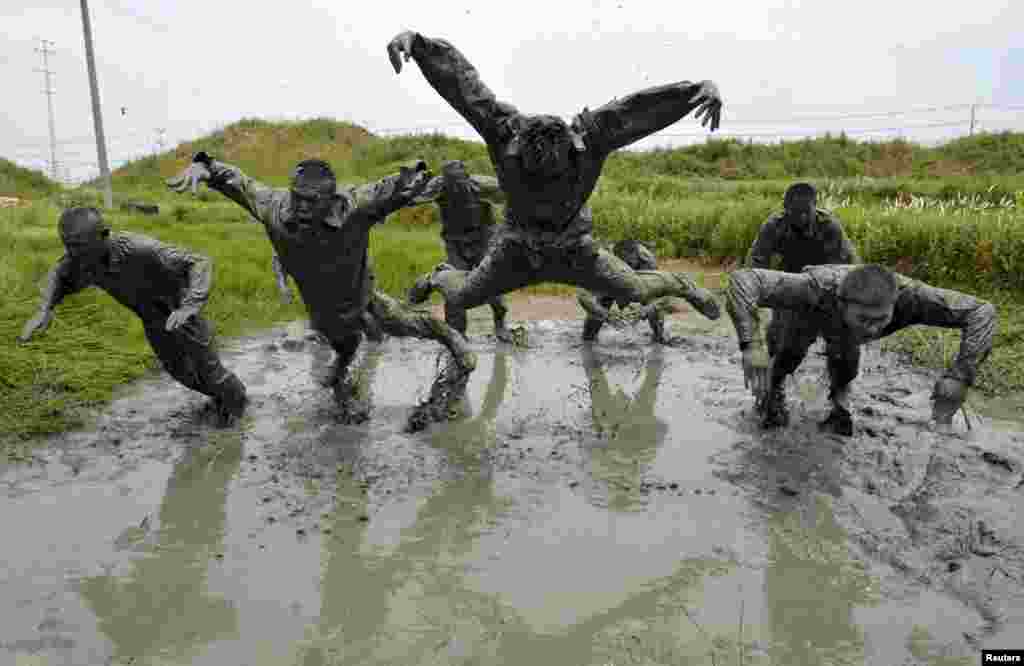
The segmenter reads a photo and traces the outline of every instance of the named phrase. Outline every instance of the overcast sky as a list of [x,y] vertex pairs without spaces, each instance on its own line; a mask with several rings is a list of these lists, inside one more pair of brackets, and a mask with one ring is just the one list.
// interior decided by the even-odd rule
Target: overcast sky
[[[979,129],[1024,128],[1024,1],[988,0],[950,4],[925,0],[800,1],[722,0],[700,3],[624,0],[516,0],[510,3],[394,0],[375,2],[296,0],[287,3],[175,0],[91,0],[90,9],[109,156],[113,165],[154,150],[161,127],[168,147],[243,117],[283,118],[338,117],[379,131],[423,126],[470,138],[473,132],[426,83],[414,62],[396,76],[386,57],[386,42],[405,28],[451,41],[471,60],[494,93],[525,111],[569,115],[641,88],[684,79],[713,79],[725,98],[721,134],[785,136],[845,127],[866,137],[903,132],[904,136],[926,141],[966,132],[971,103],[991,105],[976,109]],[[39,38],[50,40],[58,157],[77,179],[96,171],[96,157],[79,1],[3,0],[0,4],[0,77],[6,89],[0,109],[0,156],[45,169],[49,159],[48,127]],[[703,141],[706,132],[691,119],[685,119],[636,147]],[[832,121],[828,118],[853,114],[869,115]]]

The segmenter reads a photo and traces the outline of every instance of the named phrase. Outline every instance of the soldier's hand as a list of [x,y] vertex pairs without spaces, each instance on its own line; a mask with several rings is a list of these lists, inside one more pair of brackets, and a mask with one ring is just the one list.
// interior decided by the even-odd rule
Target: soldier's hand
[[209,169],[203,163],[197,162],[193,162],[177,176],[167,179],[166,182],[168,188],[178,193],[183,193],[189,190],[194,194],[197,194],[199,184],[203,182],[208,182],[211,176]]
[[168,318],[165,327],[167,331],[171,331],[175,330],[185,323],[193,316],[197,314],[198,310],[192,307],[182,307],[172,312]]
[[39,314],[35,317],[27,322],[24,327],[21,335],[17,338],[20,343],[27,343],[35,333],[45,331],[52,319],[52,311],[47,311]]
[[432,177],[424,160],[418,160],[411,166],[404,166],[400,167],[398,186],[399,191],[402,198],[407,201],[414,199],[422,193],[426,188]]
[[605,312],[604,321],[608,324],[617,329],[625,329],[633,323],[633,318],[621,310],[617,311],[606,310]]
[[701,121],[702,126],[707,127],[712,131],[717,130],[720,122],[721,110],[723,103],[717,87],[711,80],[700,81],[698,89],[690,99],[691,103],[698,104],[694,118]]
[[744,387],[749,388],[757,401],[761,401],[768,391],[770,364],[764,362],[764,358],[760,358],[757,350],[749,348],[742,351],[742,364],[744,375]]
[[968,387],[963,381],[950,377],[945,377],[938,380],[935,384],[932,395],[933,409],[932,416],[936,423],[942,425],[951,425],[953,416],[962,405],[966,398]]
[[404,31],[391,40],[387,47],[388,55],[396,74],[401,72],[403,59],[407,63],[412,55],[412,46],[416,33],[412,31]]

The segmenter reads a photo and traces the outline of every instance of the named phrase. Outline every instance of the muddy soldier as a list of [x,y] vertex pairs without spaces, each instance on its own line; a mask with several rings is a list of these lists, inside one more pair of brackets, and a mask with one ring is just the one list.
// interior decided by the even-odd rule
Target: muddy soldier
[[[483,258],[490,243],[495,227],[495,222],[492,203],[504,203],[505,197],[495,178],[488,176],[467,174],[464,163],[459,160],[451,160],[443,163],[441,175],[430,180],[423,194],[415,198],[417,202],[433,201],[439,205],[442,226],[441,237],[445,244],[448,265],[460,270],[469,271],[476,267]],[[512,339],[506,325],[507,307],[502,296],[498,295],[489,302],[493,315],[496,338],[507,342]],[[458,310],[448,303],[445,314],[446,320],[454,329],[465,332],[467,326],[465,310]]]
[[35,333],[46,330],[52,318],[54,308],[66,297],[91,286],[100,287],[142,320],[146,338],[167,372],[186,387],[213,398],[213,405],[222,423],[227,424],[240,416],[247,401],[245,387],[237,377],[223,366],[214,348],[214,334],[211,326],[200,314],[209,296],[212,283],[212,263],[205,257],[134,233],[112,233],[98,209],[79,207],[64,211],[59,220],[59,234],[67,252],[49,274],[38,315],[27,323],[19,340],[26,343]]
[[[860,260],[839,219],[830,211],[817,207],[816,189],[811,184],[803,182],[790,186],[784,194],[784,210],[774,214],[762,225],[750,249],[746,262],[747,268],[770,269],[773,257],[777,255],[781,258],[781,270],[797,274],[807,266],[830,264],[859,264]],[[817,331],[805,330],[816,323],[797,316],[791,311],[776,308],[767,330],[767,352],[774,357],[782,339],[787,337],[816,336]]]
[[236,167],[212,159],[207,153],[200,151],[182,174],[168,181],[168,186],[180,192],[196,188],[201,181],[239,204],[260,221],[285,271],[295,280],[310,317],[311,327],[326,339],[338,356],[323,382],[334,389],[343,420],[360,421],[367,417],[358,409],[348,371],[368,326],[376,325],[389,335],[437,340],[455,357],[450,376],[453,381],[465,381],[477,362],[462,335],[429,314],[412,311],[374,288],[374,274],[368,251],[371,226],[384,221],[389,214],[412,203],[431,178],[422,160],[413,168],[402,168],[400,173],[359,188],[339,188],[331,166],[320,160],[304,160],[293,171],[289,188],[270,188],[245,175]]
[[[738,336],[745,382],[764,405],[762,422],[767,428],[788,425],[784,379],[798,368],[819,330],[827,343],[827,364],[830,380],[831,412],[820,427],[842,435],[852,435],[853,427],[849,406],[850,384],[859,372],[860,344],[887,336],[909,326],[922,325],[961,329],[961,341],[956,358],[935,385],[932,395],[934,420],[948,426],[975,380],[978,367],[990,354],[997,315],[993,304],[955,291],[940,289],[911,279],[874,264],[811,266],[797,274],[761,269],[742,269],[731,273],[726,305]],[[817,325],[802,330],[816,333],[783,338],[774,360],[768,367],[757,363],[758,308],[783,308],[793,310],[796,316],[814,320]]]
[[[583,290],[578,290],[577,301],[586,313],[582,335],[583,341],[596,341],[598,334],[606,322],[617,326],[622,326],[627,319],[611,310],[616,301],[612,297]],[[614,244],[611,252],[634,270],[657,270],[656,256],[645,246],[636,240],[623,240]],[[669,340],[665,336],[663,311],[658,308],[657,301],[644,306],[644,313],[636,318],[646,319],[651,328],[654,341],[660,344],[668,344]]]
[[467,59],[451,43],[406,30],[388,44],[388,54],[396,73],[401,71],[403,60],[415,59],[428,83],[473,126],[485,141],[501,188],[507,194],[505,224],[500,225],[484,259],[471,272],[460,271],[445,263],[419,279],[409,295],[414,302],[424,302],[434,289],[441,291],[448,307],[462,310],[477,307],[501,294],[545,281],[569,284],[611,297],[622,306],[635,302],[644,304],[662,296],[681,296],[711,320],[720,317],[720,309],[710,293],[698,287],[686,274],[635,270],[611,253],[596,246],[591,235],[593,216],[586,205],[609,153],[667,127],[696,109],[696,116],[713,130],[718,127],[722,103],[716,86],[710,81],[692,83],[687,81],[646,89],[591,111],[585,108],[570,124],[553,115],[524,115],[511,105],[497,100]]

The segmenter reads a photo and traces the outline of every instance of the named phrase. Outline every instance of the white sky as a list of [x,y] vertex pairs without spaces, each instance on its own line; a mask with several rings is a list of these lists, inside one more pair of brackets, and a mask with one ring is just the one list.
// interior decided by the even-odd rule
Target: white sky
[[[863,137],[898,134],[924,141],[967,133],[968,107],[831,121],[820,118],[854,114],[882,114],[978,103],[977,118],[979,129],[1024,128],[1024,1],[1000,0],[948,3],[921,0],[842,2],[835,0],[723,0],[701,3],[625,0],[516,0],[511,3],[389,0],[381,2],[302,0],[276,3],[233,0],[92,0],[90,8],[109,157],[113,166],[154,150],[161,127],[168,147],[243,117],[283,118],[338,117],[376,130],[422,127],[474,139],[472,131],[426,83],[413,61],[396,77],[386,57],[386,43],[404,28],[450,40],[473,62],[492,91],[524,111],[569,115],[647,86],[683,80],[713,79],[725,99],[721,135],[797,135],[833,129],[866,130]],[[47,111],[38,39],[52,40],[58,159],[76,180],[94,174],[97,162],[79,1],[5,0],[0,5],[0,77],[6,89],[0,109],[0,155],[29,166],[46,168],[49,158]],[[636,146],[677,145],[702,140],[707,133],[689,117]]]

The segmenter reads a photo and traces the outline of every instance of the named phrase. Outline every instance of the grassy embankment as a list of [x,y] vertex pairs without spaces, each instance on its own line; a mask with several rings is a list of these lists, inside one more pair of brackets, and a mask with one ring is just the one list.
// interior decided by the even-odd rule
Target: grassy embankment
[[[763,147],[718,140],[688,149],[612,156],[593,200],[598,237],[610,241],[631,236],[652,243],[662,257],[702,257],[711,264],[743,255],[764,218],[779,206],[783,190],[798,176],[814,181],[823,192],[823,203],[837,211],[866,260],[884,263],[932,283],[982,293],[1002,306],[997,346],[979,384],[986,392],[1024,388],[1024,317],[1016,316],[1024,283],[1024,177],[1024,135],[979,136],[932,150],[905,143],[861,144],[839,138]],[[493,173],[480,144],[433,136],[379,139],[358,128],[324,119],[301,123],[242,122],[164,154],[128,165],[115,173],[116,202],[133,198],[160,203],[161,214],[152,218],[115,210],[108,215],[115,228],[138,231],[209,254],[216,264],[215,289],[206,311],[222,336],[234,336],[304,315],[300,304],[279,304],[270,267],[270,245],[241,209],[212,192],[196,198],[165,193],[161,181],[184,167],[193,151],[205,149],[267,183],[284,186],[289,168],[305,156],[330,160],[342,181],[362,182],[385,175],[412,157],[424,157],[435,171],[443,159],[463,158],[473,173]],[[96,192],[61,193],[44,179],[18,181],[13,195],[35,200],[31,207],[0,210],[0,240],[14,258],[1,268],[5,295],[0,337],[12,343],[0,345],[0,435],[29,436],[62,429],[80,421],[79,407],[108,400],[114,387],[141,375],[155,362],[136,319],[99,290],[88,290],[65,301],[48,331],[25,347],[12,344],[22,325],[35,312],[41,280],[62,252],[54,225],[62,205],[99,202]],[[442,258],[435,207],[426,206],[402,212],[373,232],[372,249],[381,288],[400,296],[414,278]],[[897,335],[894,342],[932,364],[956,350],[944,334],[918,332]]]

